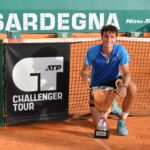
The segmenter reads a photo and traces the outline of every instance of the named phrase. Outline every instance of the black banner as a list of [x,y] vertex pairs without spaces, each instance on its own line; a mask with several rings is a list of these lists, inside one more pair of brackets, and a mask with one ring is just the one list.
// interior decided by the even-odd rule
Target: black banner
[[16,43],[12,44],[4,44],[4,75],[5,97],[5,103],[7,118],[6,117],[7,124],[16,124],[24,122],[40,121],[45,120],[49,120],[64,119],[68,117],[68,106],[69,84],[69,58],[70,53],[69,48],[69,44],[65,43],[29,43],[31,44],[23,43]]

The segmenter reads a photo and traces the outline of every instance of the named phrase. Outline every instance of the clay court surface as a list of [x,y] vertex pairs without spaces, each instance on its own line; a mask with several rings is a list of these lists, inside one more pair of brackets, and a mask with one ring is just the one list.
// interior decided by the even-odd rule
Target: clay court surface
[[62,121],[56,121],[41,123],[35,123],[23,125],[12,126],[0,127],[0,150],[150,150],[150,117],[128,117],[127,124],[129,132],[129,136],[121,136],[117,135],[116,128],[116,124],[117,120],[114,118],[109,118],[108,121],[110,130],[110,134],[111,134],[109,139],[97,139],[93,138],[94,127],[90,118],[86,120]]

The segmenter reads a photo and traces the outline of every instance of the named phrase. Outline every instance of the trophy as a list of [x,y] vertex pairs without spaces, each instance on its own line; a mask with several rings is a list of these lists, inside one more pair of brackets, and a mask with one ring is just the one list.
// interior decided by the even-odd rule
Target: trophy
[[98,123],[97,127],[96,127],[94,136],[95,138],[108,139],[110,135],[109,130],[106,123],[106,120],[103,116]]

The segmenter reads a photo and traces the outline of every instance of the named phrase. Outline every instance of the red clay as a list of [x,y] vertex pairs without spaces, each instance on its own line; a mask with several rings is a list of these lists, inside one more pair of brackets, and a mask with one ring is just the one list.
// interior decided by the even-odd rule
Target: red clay
[[116,124],[117,120],[113,119],[108,119],[109,126],[110,130],[110,134],[111,134],[109,139],[97,139],[93,138],[94,128],[93,123],[92,125],[91,119],[86,120],[64,121],[59,122],[39,123],[30,124],[26,125],[10,126],[0,128],[0,150],[86,150],[134,150],[150,150],[150,125],[149,127],[150,121],[150,117],[129,117],[127,121],[127,126],[129,130],[129,135],[125,137],[117,135],[116,128]]

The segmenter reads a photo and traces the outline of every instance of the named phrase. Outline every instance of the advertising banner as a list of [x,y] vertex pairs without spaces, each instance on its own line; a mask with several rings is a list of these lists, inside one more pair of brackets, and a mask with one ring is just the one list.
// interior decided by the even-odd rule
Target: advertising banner
[[69,44],[65,43],[21,43],[17,44],[4,44],[4,73],[5,99],[6,115],[7,113],[6,122],[8,124],[13,124],[25,122],[35,121],[50,120],[63,119],[68,117],[68,110],[69,76]]
[[51,33],[72,32],[100,32],[101,28],[105,25],[112,24],[116,26],[119,30],[119,32],[136,32],[134,31],[140,32],[138,31],[145,32],[150,31],[150,11],[148,10],[92,10],[83,10],[77,10],[79,11],[71,10],[62,11],[64,10],[52,11],[53,10],[47,11],[41,10],[25,11],[21,10],[19,11],[11,12],[6,10],[4,14],[2,10],[0,13],[0,32],[3,33],[7,33],[7,31],[20,31],[20,33]]

